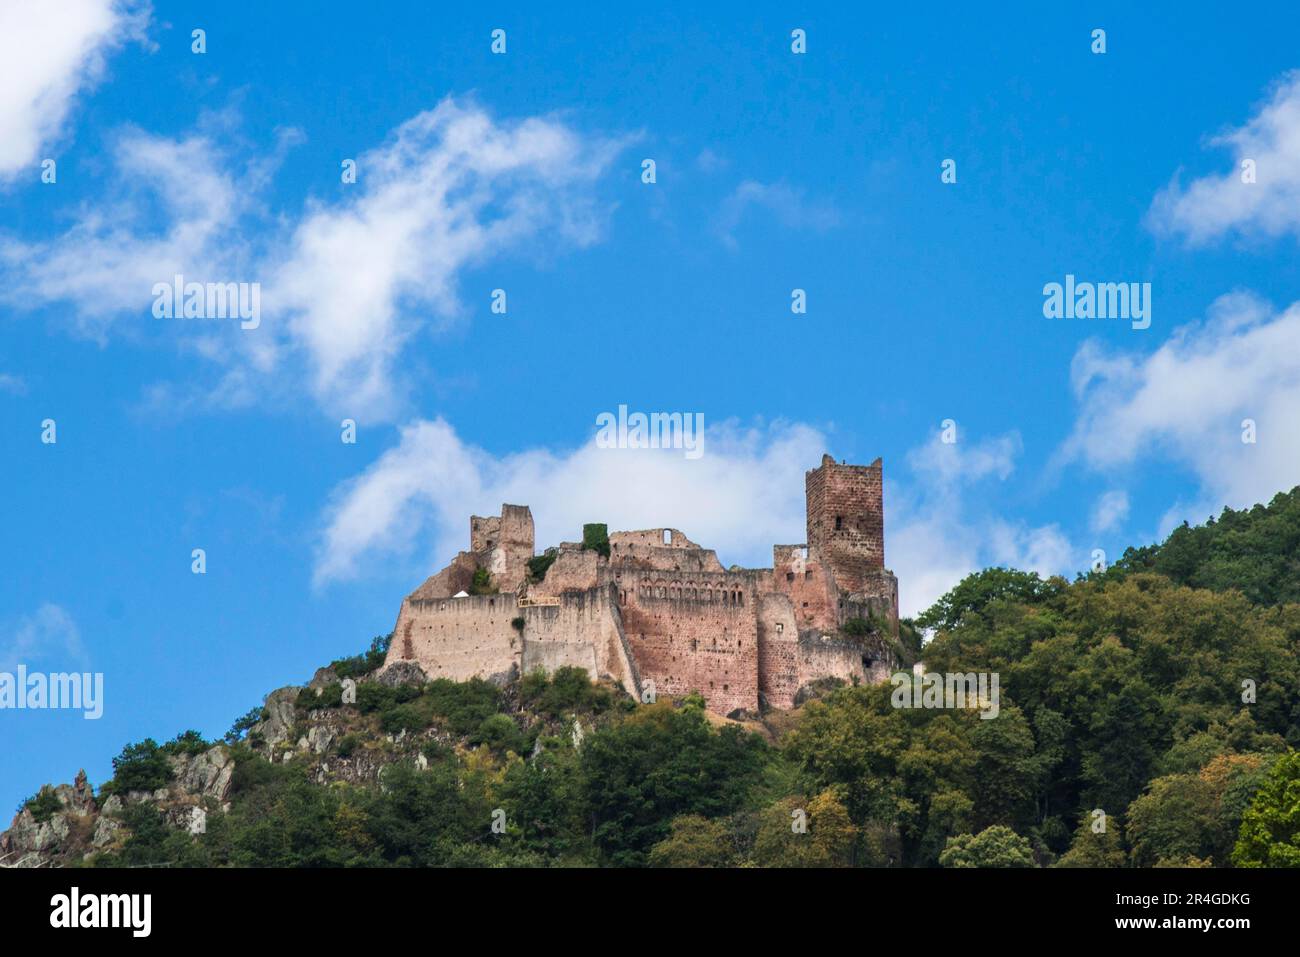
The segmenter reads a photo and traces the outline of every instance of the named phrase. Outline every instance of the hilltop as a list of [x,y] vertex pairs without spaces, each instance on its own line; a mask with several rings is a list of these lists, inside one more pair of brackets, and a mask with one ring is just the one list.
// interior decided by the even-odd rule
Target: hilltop
[[[322,668],[306,686],[279,689],[216,743],[192,733],[129,745],[115,761],[115,777],[96,792],[85,779],[33,794],[0,840],[0,856],[30,864],[222,866],[737,866],[1292,866],[1300,864],[1300,829],[1293,800],[1300,781],[1300,571],[1300,489],[1198,527],[1179,528],[1164,543],[1130,551],[1112,568],[1070,581],[1006,569],[987,569],[962,580],[915,624],[935,631],[923,654],[926,672],[999,674],[1002,696],[996,721],[970,708],[895,708],[890,685],[825,681],[791,710],[768,709],[742,723],[710,713],[699,695],[642,701],[576,667],[497,682],[428,680],[416,666],[380,671],[390,638],[377,638],[366,653]],[[900,647],[915,647],[914,622],[900,621]]]

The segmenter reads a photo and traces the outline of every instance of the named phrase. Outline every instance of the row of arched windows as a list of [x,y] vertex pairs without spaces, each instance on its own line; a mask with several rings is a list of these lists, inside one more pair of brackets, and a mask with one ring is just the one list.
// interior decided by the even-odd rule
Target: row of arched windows
[[725,605],[744,606],[744,589],[706,586],[684,585],[679,581],[669,582],[662,580],[653,583],[648,579],[643,579],[640,584],[638,595],[642,598],[652,598],[709,602],[720,602]]

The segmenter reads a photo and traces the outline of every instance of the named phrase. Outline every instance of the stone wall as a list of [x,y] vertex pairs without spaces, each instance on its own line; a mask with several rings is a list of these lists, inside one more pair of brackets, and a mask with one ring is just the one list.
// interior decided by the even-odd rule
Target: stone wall
[[524,619],[522,669],[525,674],[540,668],[550,673],[563,666],[583,667],[593,679],[607,676],[621,683],[630,695],[639,696],[640,681],[622,627],[621,615],[612,585],[603,585],[580,592],[569,592],[560,597],[560,605],[525,606],[520,611]]
[[757,613],[760,601],[753,573],[680,572],[671,574],[647,572],[631,582],[625,577],[619,594],[627,596],[621,607],[625,632],[643,681],[653,681],[659,694],[684,695],[697,690],[707,699],[710,710],[720,714],[758,710],[758,636]]
[[503,680],[520,671],[523,639],[510,622],[520,614],[514,594],[493,595],[430,599],[408,598],[401,607],[385,666],[401,661],[416,661],[430,678],[446,678],[460,682],[475,677]]
[[771,592],[761,595],[758,617],[758,678],[761,703],[771,708],[788,709],[794,706],[795,698],[801,683],[798,637],[799,631],[794,609],[788,596]]

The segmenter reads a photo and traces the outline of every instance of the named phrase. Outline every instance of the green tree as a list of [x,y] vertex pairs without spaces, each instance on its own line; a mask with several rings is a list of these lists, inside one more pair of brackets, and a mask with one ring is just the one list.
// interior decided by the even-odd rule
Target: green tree
[[1275,761],[1243,816],[1237,841],[1233,854],[1233,863],[1240,867],[1300,867],[1300,752],[1290,751]]
[[732,840],[727,828],[722,822],[697,815],[682,815],[671,821],[669,836],[652,847],[648,856],[649,866],[661,868],[720,868],[730,866],[734,859]]
[[950,838],[940,858],[940,865],[947,868],[1026,868],[1035,866],[1032,849],[1029,841],[1004,825],[994,825],[976,834],[965,834]]

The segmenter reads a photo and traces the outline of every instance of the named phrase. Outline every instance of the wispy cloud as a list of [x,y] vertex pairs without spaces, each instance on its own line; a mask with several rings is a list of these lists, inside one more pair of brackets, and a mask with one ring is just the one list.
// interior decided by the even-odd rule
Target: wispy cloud
[[[1300,70],[1285,74],[1276,84],[1270,98],[1243,126],[1211,138],[1210,145],[1230,150],[1234,166],[1226,173],[1197,178],[1184,187],[1177,176],[1156,196],[1148,216],[1149,225],[1158,232],[1183,236],[1190,245],[1202,245],[1230,234],[1257,235],[1272,238],[1288,234],[1300,235]],[[1244,181],[1246,163],[1253,165],[1254,182]]]
[[1300,481],[1300,434],[1293,424],[1300,405],[1300,356],[1294,345],[1300,338],[1300,302],[1278,312],[1254,296],[1236,293],[1217,300],[1205,321],[1182,326],[1154,353],[1111,351],[1092,339],[1079,349],[1072,363],[1073,385],[1080,409],[1072,433],[1060,452],[1061,462],[1081,462],[1111,475],[1138,463],[1174,462],[1188,468],[1200,482],[1201,500],[1176,509],[1181,514],[1168,516],[1162,530],[1183,516],[1199,522],[1224,506],[1241,507],[1266,500]]
[[907,455],[908,476],[887,481],[886,557],[899,579],[901,613],[914,614],[925,609],[967,574],[992,565],[1004,565],[1051,575],[1071,572],[1079,567],[1077,551],[1057,524],[1040,526],[1009,519],[982,504],[990,483],[1008,481],[1023,447],[1017,433],[973,440],[959,434],[957,442],[943,443],[939,434]]
[[1130,508],[1129,494],[1123,490],[1117,489],[1105,492],[1095,503],[1090,520],[1090,527],[1094,532],[1102,533],[1114,530],[1127,518]]
[[77,625],[70,614],[58,604],[44,603],[33,613],[8,624],[0,634],[0,671],[12,672],[18,664],[32,665],[41,661],[49,662],[59,668],[69,668],[86,663],[87,657]]
[[27,382],[23,377],[6,373],[0,373],[0,392],[7,393],[13,395],[25,395],[27,392]]
[[[419,571],[430,574],[465,546],[468,514],[495,514],[504,501],[532,506],[539,546],[577,539],[584,522],[601,521],[616,529],[674,526],[717,553],[725,565],[770,566],[773,543],[803,541],[806,529],[804,475],[830,446],[823,430],[797,422],[745,428],[735,423],[709,427],[704,457],[688,461],[679,452],[647,449],[600,449],[592,442],[571,450],[532,449],[496,456],[466,443],[445,420],[415,421],[401,430],[399,441],[362,473],[337,487],[324,517],[314,577],[318,585],[354,578],[377,562],[419,563]],[[1003,436],[965,447],[925,445],[908,456],[909,475],[887,482],[887,562],[899,575],[904,613],[922,610],[969,572],[990,564],[1007,564],[1054,573],[1070,569],[1074,551],[1056,526],[1034,527],[1005,520],[973,506],[973,494],[982,482],[1006,479],[1020,446],[1017,436]]]
[[50,147],[61,135],[77,94],[89,89],[102,77],[108,55],[130,40],[141,39],[150,14],[148,4],[121,0],[62,0],[58,2],[7,2],[0,5],[0,184],[41,159],[41,151]]
[[745,180],[723,201],[714,224],[721,239],[728,246],[734,248],[738,245],[735,234],[740,224],[751,210],[762,210],[772,216],[782,225],[788,228],[822,232],[839,224],[839,212],[830,204],[809,198],[804,191],[781,183],[766,184],[753,180]]
[[[308,395],[334,412],[377,419],[400,414],[405,386],[399,360],[419,332],[461,314],[458,280],[465,269],[517,250],[540,255],[597,242],[609,210],[598,202],[594,187],[623,144],[610,138],[584,136],[556,116],[499,122],[482,109],[448,99],[399,126],[385,143],[357,157],[357,180],[336,199],[311,201],[298,215],[272,215],[264,198],[280,158],[301,134],[286,130],[270,154],[236,160],[237,120],[228,113],[213,114],[195,131],[176,140],[127,129],[113,143],[117,190],[106,206],[84,208],[72,228],[52,241],[35,243],[0,237],[0,298],[17,308],[69,302],[80,332],[103,339],[126,318],[128,335],[168,334],[182,349],[211,362],[220,380],[189,393],[173,383],[156,384],[146,393],[153,401],[184,408],[198,403],[249,404],[266,395]],[[264,322],[246,335],[233,324],[160,327],[150,314],[155,283],[170,283],[177,274],[192,282],[259,282]]]

